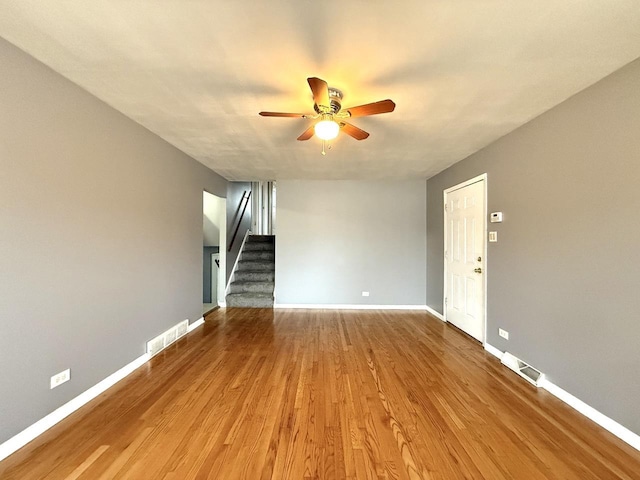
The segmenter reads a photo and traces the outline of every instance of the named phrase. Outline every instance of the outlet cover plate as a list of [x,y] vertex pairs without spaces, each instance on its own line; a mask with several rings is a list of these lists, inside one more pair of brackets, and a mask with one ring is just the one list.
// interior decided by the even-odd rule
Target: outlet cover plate
[[70,369],[67,369],[57,374],[52,376],[50,380],[50,389],[52,389],[70,380]]

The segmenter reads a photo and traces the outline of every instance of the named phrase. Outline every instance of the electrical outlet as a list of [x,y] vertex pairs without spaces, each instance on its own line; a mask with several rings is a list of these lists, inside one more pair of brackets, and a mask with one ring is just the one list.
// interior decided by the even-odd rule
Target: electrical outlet
[[365,297],[369,297],[370,295],[371,294],[367,291],[362,291],[362,296]]
[[503,339],[509,340],[509,332],[500,328],[499,329],[499,333],[500,337],[505,338]]
[[490,231],[489,234],[489,242],[497,242],[498,240],[498,236],[497,231]]
[[70,380],[70,369],[67,369],[51,377],[50,382],[50,389],[52,389]]

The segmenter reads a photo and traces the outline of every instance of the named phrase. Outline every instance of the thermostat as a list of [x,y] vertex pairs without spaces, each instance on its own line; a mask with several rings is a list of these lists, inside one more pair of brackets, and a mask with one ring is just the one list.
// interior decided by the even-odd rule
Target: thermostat
[[492,212],[490,215],[490,219],[491,223],[499,223],[503,221],[503,212]]

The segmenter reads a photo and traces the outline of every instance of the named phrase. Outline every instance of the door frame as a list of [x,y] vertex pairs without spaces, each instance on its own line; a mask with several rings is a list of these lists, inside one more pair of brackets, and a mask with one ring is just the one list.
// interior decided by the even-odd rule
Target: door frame
[[[216,225],[219,229],[218,245],[219,251],[219,260],[220,266],[218,270],[219,274],[217,278],[218,283],[217,298],[217,305],[222,307],[226,306],[226,293],[225,289],[226,285],[227,238],[227,198],[215,193],[210,192],[207,188],[203,188],[202,201],[201,209],[204,215],[205,195],[215,197],[216,201],[221,202],[221,207]],[[208,260],[213,263],[212,256]],[[212,267],[211,275],[214,271]],[[204,275],[200,277],[203,279]],[[203,234],[204,236],[204,227]]]
[[[219,306],[220,296],[220,285],[222,270],[221,257],[221,253],[220,251],[216,253],[212,253],[210,257],[211,265],[211,289],[212,303]],[[213,285],[214,279],[215,277],[215,284],[216,286],[214,291]],[[216,266],[215,260],[218,260],[218,264]],[[213,300],[215,294],[215,303]]]
[[[488,226],[487,222],[488,210],[488,176],[486,172],[456,185],[448,188],[443,191],[443,243],[444,249],[446,252],[447,240],[447,213],[446,209],[447,201],[447,195],[452,192],[478,182],[484,182],[483,208],[484,212],[483,225],[482,223],[483,233],[483,257],[484,255],[483,270],[482,294],[483,300],[483,336],[482,345],[486,345],[487,339],[487,275],[488,270],[487,243],[487,232]],[[443,317],[445,322],[448,322],[447,317],[447,307],[446,303],[448,286],[447,275],[447,259],[443,253]]]

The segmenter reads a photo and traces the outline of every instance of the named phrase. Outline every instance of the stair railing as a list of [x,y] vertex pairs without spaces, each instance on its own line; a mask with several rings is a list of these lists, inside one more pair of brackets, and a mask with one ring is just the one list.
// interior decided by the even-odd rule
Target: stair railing
[[[238,211],[242,208],[242,212],[239,218],[234,232],[231,240],[228,247],[228,252],[231,252],[234,243],[236,238],[245,213],[247,207],[251,196],[251,191],[245,190],[242,197],[238,207]],[[241,206],[244,201],[244,206]]]

